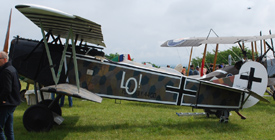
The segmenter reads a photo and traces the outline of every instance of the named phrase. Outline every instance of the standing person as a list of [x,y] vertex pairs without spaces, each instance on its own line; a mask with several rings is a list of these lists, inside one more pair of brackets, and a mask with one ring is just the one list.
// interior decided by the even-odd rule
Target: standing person
[[215,69],[216,70],[218,70],[220,67],[218,64]]
[[55,98],[55,93],[51,93],[51,99],[54,100]]
[[208,69],[206,74],[211,73],[213,70],[213,65],[214,64],[210,63],[209,69]]
[[[63,94],[60,100],[60,105],[59,103],[60,107],[63,107],[64,103],[65,94],[64,96]],[[72,107],[73,103],[72,102],[72,96],[68,96],[69,106],[70,107]]]
[[199,75],[199,66],[197,66],[193,73],[193,75]]
[[186,67],[183,67],[182,72],[180,72],[184,75],[186,75]]
[[21,87],[16,69],[12,66],[10,61],[8,61],[8,57],[7,53],[3,52],[0,52],[0,103],[0,140],[5,140],[5,136],[6,136],[8,140],[14,140],[13,123],[13,111],[14,113],[16,106],[20,105],[20,91]]
[[229,66],[230,66],[232,62],[232,58],[230,54],[228,56],[228,62]]
[[203,75],[206,75],[207,71],[207,68],[204,67],[203,70]]
[[191,64],[189,72],[189,76],[195,74],[193,73],[194,69],[194,66],[192,65]]

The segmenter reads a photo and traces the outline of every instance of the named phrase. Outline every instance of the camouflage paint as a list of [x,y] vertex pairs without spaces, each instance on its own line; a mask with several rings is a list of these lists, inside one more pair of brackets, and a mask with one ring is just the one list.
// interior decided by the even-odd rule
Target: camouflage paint
[[[165,104],[182,105],[200,108],[208,108],[208,107],[233,109],[240,108],[242,99],[242,94],[240,91],[236,92],[225,88],[214,87],[213,85],[203,86],[202,82],[198,80],[186,78],[185,76],[174,75],[142,67],[132,65],[124,63],[120,63],[103,60],[99,60],[83,56],[78,56],[78,69],[80,81],[80,86],[94,93],[97,93],[99,96],[109,98],[130,100]],[[75,78],[73,64],[69,64],[69,84],[75,84]]]
[[[98,60],[92,59],[83,59],[77,59],[80,81],[80,86],[87,89],[92,92],[97,93],[99,96],[112,98],[132,100],[141,101],[161,103],[170,104],[176,104],[178,98],[178,94],[166,91],[166,86],[179,86],[181,76],[176,76],[171,74],[167,74],[151,70],[145,68],[130,66],[130,65],[113,62],[106,61],[102,62]],[[69,68],[69,79],[70,84],[75,84],[75,77],[72,63]]]
[[201,82],[199,91],[197,95],[198,98],[197,99],[196,105],[199,107],[203,107],[220,108],[233,108],[237,109],[241,108],[241,105],[244,93],[242,91],[230,89],[230,90],[225,87],[219,86],[219,87],[206,83],[202,83]]
[[233,85],[234,80],[235,76],[230,76],[228,77],[221,78],[211,81],[214,83],[220,84],[232,87]]

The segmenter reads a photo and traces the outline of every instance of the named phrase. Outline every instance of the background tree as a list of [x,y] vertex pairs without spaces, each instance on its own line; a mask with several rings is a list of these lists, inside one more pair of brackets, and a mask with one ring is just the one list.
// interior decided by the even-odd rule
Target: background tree
[[[116,52],[115,54],[111,53],[108,55],[109,54],[105,54],[105,57],[110,60],[114,59],[115,57],[119,57],[121,55]],[[134,58],[131,58],[131,61],[134,61]]]
[[160,66],[157,66],[157,65],[150,62],[142,62],[142,64],[147,63],[152,65],[153,67],[160,68]]
[[[217,57],[216,65],[224,63],[224,64],[228,64],[228,57],[230,53],[232,60],[232,65],[236,64],[235,63],[243,58],[244,58],[243,54],[239,46],[232,46],[230,49],[222,51],[219,51]],[[215,50],[212,50],[212,52],[207,52],[206,55],[206,66],[208,67],[210,63],[214,63]],[[197,58],[193,58],[191,62],[192,62],[193,65],[197,66],[201,66],[202,58],[203,57],[195,57]],[[245,50],[247,54],[247,58],[250,59],[252,59],[252,51],[245,47],[244,51]],[[256,56],[255,53],[254,56]]]
[[[114,59],[115,57],[119,57],[120,54],[116,53],[115,54],[113,53],[108,54],[110,55],[106,54],[105,53],[105,57],[110,60]],[[153,67],[160,68],[160,66],[158,66],[150,62],[141,62],[143,63],[147,63],[152,65]],[[133,59],[135,58],[131,58],[131,61],[135,60]]]
[[119,54],[117,53],[113,54],[113,53],[108,54],[110,55],[106,54],[105,53],[105,57],[108,59],[112,60],[114,58],[119,56]]

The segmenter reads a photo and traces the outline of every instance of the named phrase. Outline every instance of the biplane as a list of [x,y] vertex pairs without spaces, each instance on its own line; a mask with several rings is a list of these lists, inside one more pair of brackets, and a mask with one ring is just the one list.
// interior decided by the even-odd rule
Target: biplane
[[[266,90],[275,100],[275,94],[273,94],[274,90],[275,80],[275,70],[274,72],[275,66],[275,53],[273,43],[274,34],[271,34],[271,30],[269,31],[270,35],[264,35],[263,37],[260,31],[260,36],[256,36],[232,37],[220,37],[211,29],[207,37],[201,37],[183,38],[179,39],[169,40],[165,42],[160,46],[165,47],[192,47],[190,57],[188,69],[189,69],[190,65],[193,47],[198,47],[205,43],[205,47],[203,55],[202,66],[204,65],[206,52],[207,44],[215,44],[216,48],[213,67],[213,72],[206,75],[202,78],[200,77],[201,80],[208,80],[208,81],[216,79],[225,77],[229,75],[234,75],[238,74],[241,67],[245,62],[251,61],[255,61],[261,63],[266,69],[268,76],[268,87],[270,87],[270,90]],[[238,44],[241,50],[243,55],[243,59],[239,61],[234,65],[228,66],[222,69],[215,71],[215,68],[218,50],[219,44]],[[251,44],[252,55],[250,60],[247,59],[247,55],[245,49],[245,43]],[[218,37],[208,37],[212,30]],[[257,48],[257,41],[260,41],[260,54],[258,53]],[[267,54],[270,50],[272,56],[267,57]],[[266,41],[270,40],[271,45]],[[201,74],[203,73],[201,70]]]
[[[40,28],[43,38],[40,40],[31,40],[18,37],[13,39],[10,46],[9,55],[13,65],[21,76],[33,81],[35,87],[35,91],[40,90],[42,101],[29,107],[25,112],[23,118],[24,127],[29,131],[48,131],[54,123],[61,124],[63,120],[61,110],[57,102],[62,95],[71,96],[101,103],[102,98],[108,98],[135,101],[165,104],[169,105],[188,106],[194,108],[209,110],[216,110],[221,122],[228,122],[229,112],[234,111],[238,112],[241,109],[250,106],[259,100],[269,102],[261,96],[258,91],[254,91],[254,87],[266,89],[267,83],[267,75],[264,67],[260,64],[256,62],[248,62],[240,68],[240,74],[230,78],[231,81],[234,86],[230,86],[202,80],[187,77],[175,70],[151,67],[125,59],[120,62],[115,62],[104,58],[104,54],[103,50],[105,46],[100,25],[96,23],[78,16],[69,14],[58,10],[38,5],[23,4],[14,6],[18,10]],[[58,97],[53,100],[44,100],[42,92],[58,93]],[[254,102],[251,98],[256,98]]]

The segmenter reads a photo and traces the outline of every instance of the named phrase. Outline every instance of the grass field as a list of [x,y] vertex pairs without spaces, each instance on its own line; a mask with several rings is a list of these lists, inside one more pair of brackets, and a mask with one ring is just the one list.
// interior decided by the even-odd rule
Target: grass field
[[[73,106],[71,109],[68,105],[68,101],[66,96],[64,108],[62,106],[62,115],[65,120],[60,126],[56,125],[48,132],[29,132],[24,128],[22,120],[24,111],[29,107],[25,102],[18,106],[14,114],[14,124],[15,138],[20,140],[45,139],[59,140],[64,139],[68,140],[105,139],[163,139],[167,140],[174,139],[224,139],[228,140],[237,139],[274,139],[275,135],[275,103],[271,97],[266,97],[272,103],[268,104],[260,101],[256,106],[239,111],[248,119],[243,120],[233,111],[228,124],[220,123],[218,119],[213,116],[207,119],[205,116],[190,116],[180,117],[176,115],[176,112],[192,112],[192,108],[188,107],[177,106],[146,103],[127,101],[122,100],[121,104],[115,103],[115,99],[104,99],[101,104],[83,100],[77,98],[73,98]],[[195,109],[194,112],[202,112],[202,110]]]

